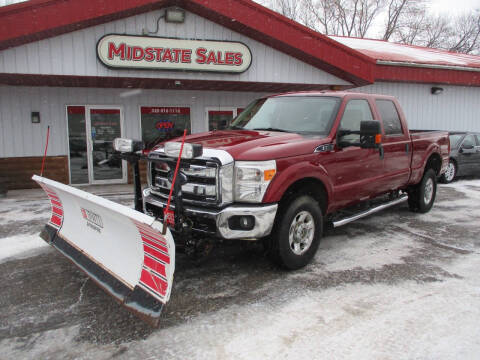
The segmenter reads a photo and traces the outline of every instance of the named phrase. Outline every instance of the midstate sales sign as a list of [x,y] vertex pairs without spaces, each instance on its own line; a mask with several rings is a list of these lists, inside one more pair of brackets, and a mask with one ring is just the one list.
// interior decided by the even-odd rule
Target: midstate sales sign
[[108,67],[117,68],[139,68],[144,69],[204,71],[236,73],[242,73],[248,69],[253,59],[250,50],[244,43],[225,41],[194,40],[154,37],[110,34],[99,39],[97,46],[97,54],[100,61]]

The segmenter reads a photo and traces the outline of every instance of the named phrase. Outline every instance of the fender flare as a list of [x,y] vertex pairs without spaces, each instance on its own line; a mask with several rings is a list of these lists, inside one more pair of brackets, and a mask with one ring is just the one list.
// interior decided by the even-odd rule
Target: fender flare
[[289,187],[301,179],[312,178],[321,182],[324,186],[330,203],[333,195],[333,186],[326,170],[321,164],[314,164],[310,162],[301,162],[290,166],[277,174],[269,185],[263,199],[263,203],[268,203],[279,202]]

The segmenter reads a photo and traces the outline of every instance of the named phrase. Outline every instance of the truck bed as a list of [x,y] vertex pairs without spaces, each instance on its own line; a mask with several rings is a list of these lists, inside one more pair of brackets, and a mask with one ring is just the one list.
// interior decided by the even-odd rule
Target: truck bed
[[424,164],[426,159],[431,155],[433,151],[437,151],[440,153],[442,164],[440,173],[444,172],[448,164],[450,147],[448,132],[444,131],[430,130],[411,130],[409,131],[412,143],[412,157],[411,166],[412,172],[409,183],[414,184],[419,182],[423,173]]

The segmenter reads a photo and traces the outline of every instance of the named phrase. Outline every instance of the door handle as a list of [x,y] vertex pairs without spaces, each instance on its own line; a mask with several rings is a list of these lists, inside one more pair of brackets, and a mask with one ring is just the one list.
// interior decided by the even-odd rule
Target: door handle
[[406,146],[406,154],[410,153],[409,152],[409,143],[407,143]]

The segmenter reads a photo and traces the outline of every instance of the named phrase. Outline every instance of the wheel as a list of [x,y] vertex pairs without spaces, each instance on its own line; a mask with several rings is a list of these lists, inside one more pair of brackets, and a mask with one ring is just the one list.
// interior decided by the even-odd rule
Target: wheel
[[322,234],[323,228],[323,220],[322,211],[317,201],[308,195],[302,195],[293,199],[291,203],[287,204],[279,210],[270,239],[269,244],[270,249],[268,249],[272,259],[278,264],[286,269],[293,270],[301,268],[307,265],[311,260],[317,251]]
[[448,183],[452,182],[455,178],[457,173],[457,168],[455,162],[452,160],[450,160],[446,170],[444,174],[440,177],[440,181],[443,183]]
[[424,213],[428,212],[432,207],[435,201],[437,185],[436,180],[436,175],[434,169],[428,169],[425,173],[420,183],[413,187],[409,191],[408,202],[410,210],[415,212]]

